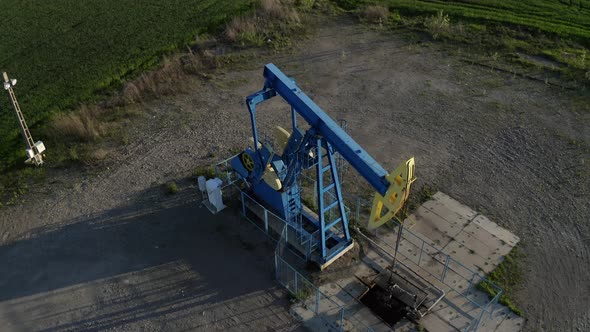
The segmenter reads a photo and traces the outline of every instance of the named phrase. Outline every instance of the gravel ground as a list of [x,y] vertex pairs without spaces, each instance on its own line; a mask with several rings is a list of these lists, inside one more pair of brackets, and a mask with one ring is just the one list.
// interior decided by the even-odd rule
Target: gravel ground
[[[528,80],[466,64],[437,45],[412,43],[394,34],[369,31],[349,22],[329,21],[293,52],[271,56],[261,55],[233,70],[219,70],[210,81],[191,80],[189,92],[143,104],[143,111],[128,128],[130,144],[110,153],[110,160],[93,172],[50,171],[48,185],[28,195],[26,204],[4,208],[0,217],[0,325],[3,330],[76,330],[88,328],[122,330],[174,330],[239,329],[247,323],[250,330],[296,329],[297,325],[288,315],[286,296],[272,280],[271,250],[254,230],[239,223],[235,212],[229,211],[214,217],[197,207],[193,184],[184,181],[178,196],[167,197],[160,184],[187,176],[196,165],[213,163],[245,145],[251,132],[244,97],[262,87],[262,65],[273,61],[289,75],[333,118],[348,120],[349,133],[389,170],[412,155],[416,157],[418,185],[430,183],[459,201],[478,210],[523,239],[525,279],[515,301],[527,312],[526,331],[590,331],[590,237],[588,200],[590,192],[590,114],[577,111],[573,93]],[[287,106],[274,101],[259,111],[259,125],[262,130],[289,123]]]

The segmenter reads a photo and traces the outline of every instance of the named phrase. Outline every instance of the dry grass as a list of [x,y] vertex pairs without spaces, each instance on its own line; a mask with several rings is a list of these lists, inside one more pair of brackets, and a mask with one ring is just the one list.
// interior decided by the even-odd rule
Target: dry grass
[[229,41],[234,42],[238,41],[243,35],[255,34],[257,30],[256,19],[255,17],[234,17],[226,26],[225,31],[225,35]]
[[95,105],[91,106],[82,105],[78,112],[63,114],[61,114],[53,118],[50,125],[51,131],[54,137],[60,137],[75,138],[84,141],[92,141],[97,139],[104,135],[105,131],[99,119],[100,115],[104,113],[106,110]]
[[389,17],[390,13],[388,8],[380,5],[370,5],[363,8],[359,13],[360,17],[364,20],[371,23],[382,23],[386,21]]
[[204,69],[204,64],[200,56],[194,54],[189,48],[189,53],[186,54],[180,57],[179,59],[182,65],[182,68],[185,73],[192,75],[197,75],[202,73]]
[[132,104],[137,102],[141,100],[141,93],[137,86],[132,82],[128,82],[124,87],[122,91],[121,96],[122,99],[125,104]]
[[285,4],[279,0],[261,0],[258,10],[254,14],[247,16],[234,17],[226,26],[224,33],[225,37],[231,42],[246,42],[252,44],[259,44],[264,42],[263,36],[268,34],[269,31],[278,28],[274,23],[291,24],[300,24],[301,20],[297,10],[289,4]]
[[98,148],[92,152],[90,156],[92,159],[97,161],[104,160],[107,156],[109,152],[106,149],[102,148]]
[[274,18],[282,18],[284,14],[285,10],[285,9],[280,1],[281,0],[262,0],[260,4],[261,9],[264,14],[269,17]]
[[114,103],[114,106],[128,105],[172,94],[183,89],[181,82],[186,74],[198,74],[202,69],[202,64],[198,56],[193,54],[186,55],[163,59],[160,67],[156,70],[142,74],[134,80],[127,83],[120,93],[118,102]]
[[292,7],[284,4],[279,0],[262,0],[260,4],[260,15],[265,18],[270,19],[275,19],[284,20],[293,23],[299,23],[300,19],[299,15],[296,10]]

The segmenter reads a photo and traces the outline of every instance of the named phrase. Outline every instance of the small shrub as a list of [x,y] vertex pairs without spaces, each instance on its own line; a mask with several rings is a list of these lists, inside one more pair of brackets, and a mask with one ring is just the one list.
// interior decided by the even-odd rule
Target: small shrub
[[178,188],[176,183],[174,182],[170,182],[166,184],[166,189],[168,193],[172,195],[177,193],[178,192]]
[[386,21],[389,17],[390,13],[388,8],[380,5],[370,5],[365,7],[360,11],[360,15],[361,19],[371,23],[377,23],[381,24]]
[[303,285],[298,286],[300,287],[296,293],[290,293],[290,299],[291,303],[303,302],[304,301],[312,295],[313,291],[311,287]]
[[450,28],[450,17],[441,10],[435,15],[431,16],[425,18],[424,23],[425,26],[435,40],[442,34],[448,32]]
[[193,174],[194,177],[204,176],[208,179],[215,178],[215,169],[214,171],[213,167],[210,166],[208,167],[198,167],[194,169]]

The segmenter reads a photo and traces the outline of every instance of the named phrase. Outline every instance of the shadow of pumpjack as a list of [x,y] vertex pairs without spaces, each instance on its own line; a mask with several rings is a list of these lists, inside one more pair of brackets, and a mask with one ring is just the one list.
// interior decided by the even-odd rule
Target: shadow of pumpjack
[[[0,311],[0,325],[8,324],[18,330],[66,330],[105,329],[159,317],[168,322],[195,316],[196,307],[207,305],[207,312],[227,302],[237,303],[262,293],[272,294],[270,302],[262,305],[287,305],[285,298],[267,291],[274,287],[272,268],[272,247],[261,233],[249,224],[241,222],[236,210],[228,209],[214,216],[198,204],[199,193],[193,189],[186,189],[175,195],[162,197],[161,188],[152,188],[140,194],[132,204],[96,215],[79,218],[59,225],[36,229],[31,237],[0,247],[0,264],[3,268],[0,280],[0,309],[6,311],[4,321]],[[223,319],[240,316],[240,323],[248,322],[248,310],[261,310],[250,304],[250,309],[229,311]],[[193,320],[192,329],[198,328],[200,321]]]

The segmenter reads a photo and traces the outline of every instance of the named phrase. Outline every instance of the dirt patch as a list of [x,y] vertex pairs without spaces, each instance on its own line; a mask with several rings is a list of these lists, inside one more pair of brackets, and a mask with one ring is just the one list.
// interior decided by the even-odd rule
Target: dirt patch
[[[196,166],[213,163],[244,147],[251,134],[249,119],[244,103],[245,97],[263,87],[262,66],[273,61],[302,87],[333,118],[347,120],[349,133],[388,170],[409,157],[416,156],[418,187],[430,183],[463,203],[474,208],[521,237],[525,276],[517,300],[527,316],[526,331],[590,330],[588,274],[590,267],[590,212],[586,203],[590,193],[589,169],[590,113],[577,111],[573,94],[540,83],[468,65],[433,46],[424,47],[391,33],[372,32],[348,22],[325,21],[317,34],[292,52],[256,58],[233,70],[219,70],[209,81],[189,80],[190,93],[150,102],[128,131],[129,144],[110,153],[103,165],[84,174],[61,171],[50,172],[48,187],[35,188],[25,204],[4,209],[0,218],[0,260],[6,269],[1,287],[0,318],[13,324],[23,323],[27,308],[12,305],[26,296],[40,310],[38,316],[53,315],[58,308],[41,296],[50,289],[65,303],[77,303],[76,285],[107,280],[103,286],[89,290],[80,308],[108,315],[107,309],[97,305],[111,299],[95,295],[104,292],[126,296],[125,274],[179,258],[190,260],[198,251],[193,242],[214,234],[220,249],[227,245],[234,249],[227,256],[217,252],[219,259],[206,261],[219,267],[225,259],[256,258],[261,245],[243,247],[239,241],[222,241],[224,233],[204,224],[224,222],[236,216],[207,217],[189,208],[175,212],[163,210],[157,221],[168,225],[164,234],[160,226],[140,227],[141,221],[130,223],[126,232],[87,230],[94,214],[115,215],[116,209],[141,210],[141,206],[164,206],[162,184],[189,175]],[[277,125],[289,127],[288,105],[273,101],[259,108],[258,125],[263,132]],[[267,293],[272,276],[270,263],[259,262],[258,289]],[[130,325],[141,329],[144,325],[165,330],[162,316],[147,316]],[[142,242],[175,248],[171,254],[156,254],[162,249],[142,248]],[[187,273],[198,273],[203,266],[197,259],[181,267]],[[179,184],[179,194],[196,195],[193,184]],[[60,317],[63,322],[75,322],[87,311],[79,311],[77,315]],[[55,230],[47,240],[37,242],[40,230]],[[194,313],[178,318],[179,325],[193,322]],[[37,243],[56,249],[48,257]],[[157,308],[173,308],[176,302],[164,302]],[[175,247],[176,236],[182,236],[184,245]],[[48,275],[42,267],[49,264],[54,274]],[[228,292],[224,299],[228,300],[239,293]],[[356,181],[351,170],[346,181]],[[167,290],[172,293],[181,288],[175,286]],[[138,294],[138,307],[145,298]],[[52,326],[47,320],[38,326]],[[146,311],[157,310],[148,305]]]

